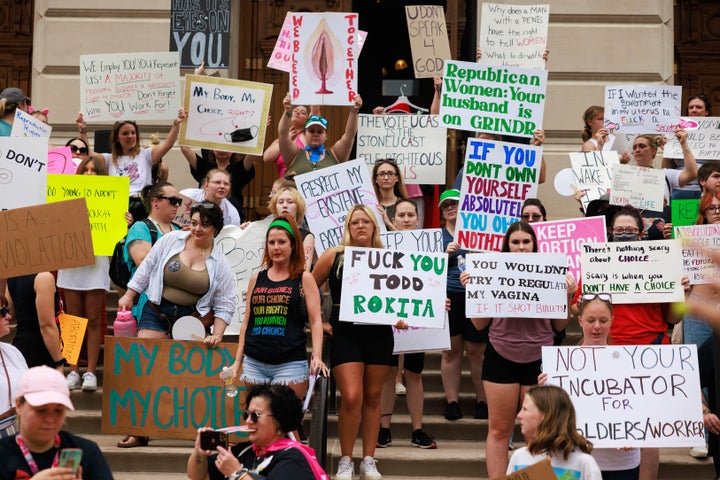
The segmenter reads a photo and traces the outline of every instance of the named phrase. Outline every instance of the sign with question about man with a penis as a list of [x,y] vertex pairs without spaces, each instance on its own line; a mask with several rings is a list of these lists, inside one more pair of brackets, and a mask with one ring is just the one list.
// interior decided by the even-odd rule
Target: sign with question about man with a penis
[[267,127],[267,123],[273,86],[269,84],[222,78],[193,75],[186,75],[184,104],[188,109],[188,121],[181,123],[180,144],[218,150],[258,155],[262,154]]

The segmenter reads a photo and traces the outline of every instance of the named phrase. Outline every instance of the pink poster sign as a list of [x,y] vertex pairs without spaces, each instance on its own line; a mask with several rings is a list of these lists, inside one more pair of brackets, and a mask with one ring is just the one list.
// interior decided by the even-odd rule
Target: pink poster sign
[[48,153],[48,174],[75,174],[77,167],[81,160],[73,158],[70,147],[62,147],[49,150]]

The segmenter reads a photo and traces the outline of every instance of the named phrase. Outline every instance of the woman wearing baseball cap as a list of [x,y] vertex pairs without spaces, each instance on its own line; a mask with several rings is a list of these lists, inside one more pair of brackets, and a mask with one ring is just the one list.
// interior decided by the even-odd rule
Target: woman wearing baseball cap
[[14,87],[7,87],[0,94],[0,136],[10,136],[12,130],[12,126],[17,108],[19,108],[26,113],[30,100],[21,89]]

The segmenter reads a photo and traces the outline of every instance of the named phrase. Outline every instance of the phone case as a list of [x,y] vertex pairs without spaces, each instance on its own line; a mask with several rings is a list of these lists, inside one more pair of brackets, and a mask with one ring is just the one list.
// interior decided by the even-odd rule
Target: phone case
[[228,443],[227,433],[223,432],[215,431],[202,431],[200,439],[200,446],[202,450],[217,450],[217,446],[221,446],[227,449]]

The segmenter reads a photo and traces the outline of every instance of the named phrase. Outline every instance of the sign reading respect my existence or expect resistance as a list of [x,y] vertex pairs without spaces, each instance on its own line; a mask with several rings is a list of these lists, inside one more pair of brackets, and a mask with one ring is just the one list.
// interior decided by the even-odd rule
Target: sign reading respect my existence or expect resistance
[[576,425],[581,434],[593,443],[595,448],[705,446],[705,441],[697,351],[695,345],[577,346],[543,347],[542,363],[544,372],[548,374],[547,383],[557,385],[569,393],[576,411],[577,418]]
[[231,0],[196,0],[191,2],[181,1],[171,1],[170,40],[169,50],[179,52],[181,68],[194,68],[200,66],[203,61],[208,68],[228,69],[230,58]]
[[405,5],[405,11],[413,62],[413,68],[416,78],[430,78],[443,75],[444,60],[453,58],[451,54],[444,10],[441,5]]
[[681,114],[681,93],[682,87],[665,85],[636,85],[620,86],[614,85],[605,87],[605,103],[604,108],[605,124],[608,129],[624,134],[629,133],[641,134],[646,133],[664,133],[673,132],[678,126]]
[[479,42],[482,55],[481,62],[496,65],[540,69],[545,69],[545,62],[542,57],[547,45],[547,37],[550,5],[508,5],[483,2],[479,38]]

